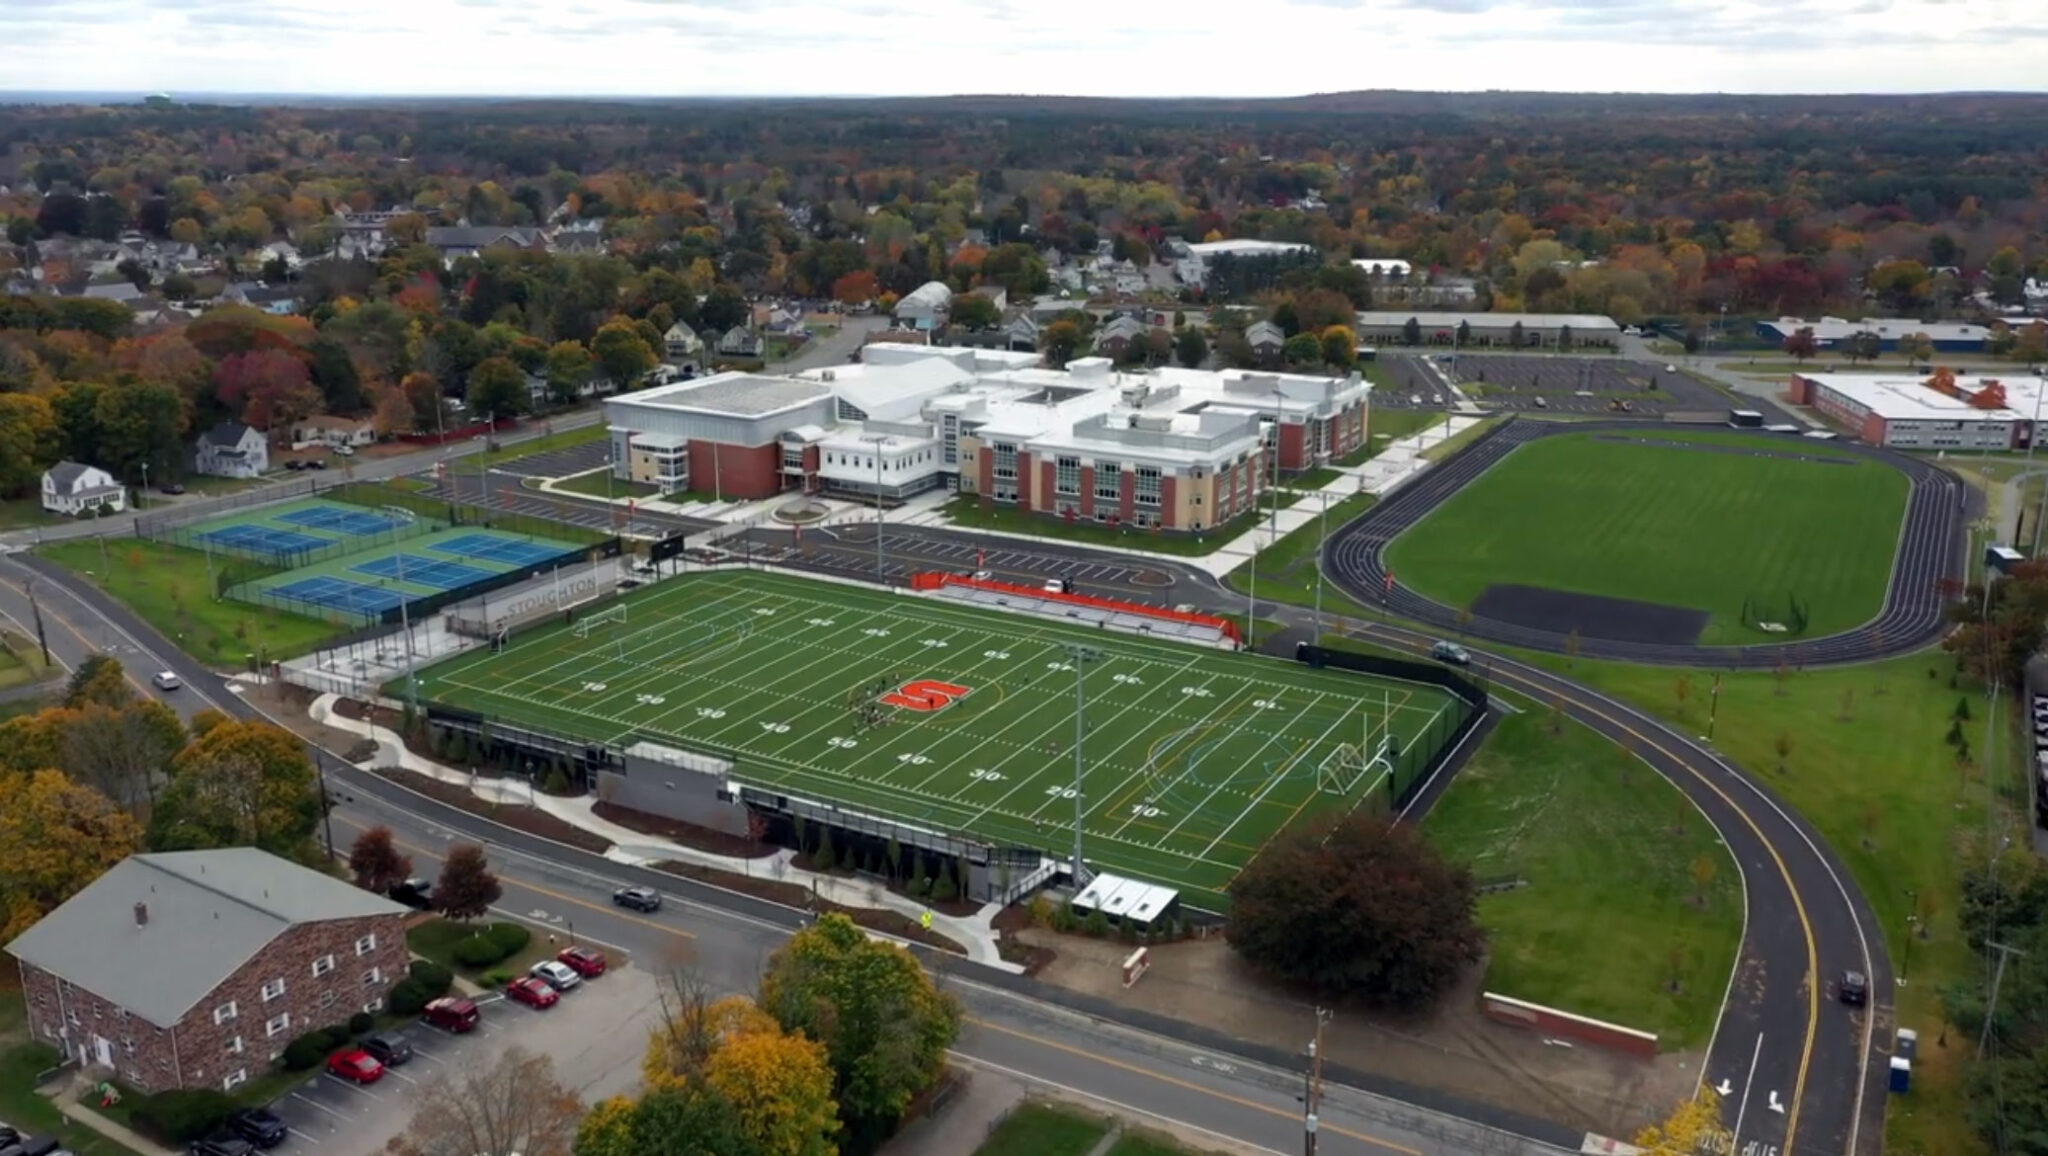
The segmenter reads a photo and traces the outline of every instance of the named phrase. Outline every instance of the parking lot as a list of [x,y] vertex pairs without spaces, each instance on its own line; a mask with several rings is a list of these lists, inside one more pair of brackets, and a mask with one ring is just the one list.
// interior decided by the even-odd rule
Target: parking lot
[[610,443],[605,439],[519,457],[491,469],[521,477],[559,478],[594,470],[609,464]]
[[487,1066],[506,1048],[517,1046],[552,1058],[558,1080],[589,1103],[638,1088],[646,1038],[658,1021],[656,984],[650,972],[631,966],[614,969],[567,992],[553,1008],[537,1010],[494,994],[476,998],[482,1016],[476,1030],[457,1036],[419,1023],[398,1032],[412,1044],[415,1056],[368,1086],[359,1086],[324,1071],[271,1105],[292,1131],[281,1151],[296,1151],[324,1156],[370,1156],[408,1128],[419,1094],[440,1077]]
[[[891,582],[900,582],[913,573],[934,571],[964,573],[987,569],[996,580],[1036,585],[1052,577],[1069,579],[1078,593],[1157,599],[1172,587],[1175,578],[1157,568],[1110,560],[1101,554],[1078,556],[1031,550],[1004,539],[994,544],[980,545],[954,537],[931,537],[910,528],[890,527],[884,531],[882,572]],[[876,571],[874,526],[857,524],[804,534],[795,561],[860,577],[872,577]],[[1133,548],[1143,548],[1143,534],[1133,533]],[[777,533],[774,539],[786,543],[789,535]]]
[[1725,414],[1734,405],[1727,396],[1669,364],[1630,361],[1612,357],[1570,357],[1460,354],[1455,362],[1440,363],[1469,395],[1488,408],[1534,412],[1548,411],[1583,415],[1660,417],[1672,413]]

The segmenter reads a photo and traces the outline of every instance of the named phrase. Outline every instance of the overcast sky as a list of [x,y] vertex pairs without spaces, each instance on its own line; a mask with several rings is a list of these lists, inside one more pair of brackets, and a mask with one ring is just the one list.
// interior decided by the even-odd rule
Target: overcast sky
[[1681,92],[1904,92],[2048,89],[2048,25],[2041,0],[1276,0],[1104,3],[1099,0],[38,0],[0,0],[7,47],[0,85],[5,90],[584,96],[914,95],[996,93],[1128,96],[1273,96],[1370,88]]

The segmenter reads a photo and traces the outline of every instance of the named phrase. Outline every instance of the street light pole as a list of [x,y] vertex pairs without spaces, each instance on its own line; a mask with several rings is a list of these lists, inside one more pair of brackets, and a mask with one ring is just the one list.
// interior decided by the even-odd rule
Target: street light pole
[[1315,638],[1313,644],[1319,646],[1323,630],[1322,601],[1323,597],[1324,577],[1321,561],[1322,544],[1327,538],[1327,516],[1329,504],[1329,494],[1325,491],[1318,491],[1321,502],[1318,525],[1318,537],[1315,560],[1316,570],[1316,583],[1314,603]]
[[[1907,986],[1910,963],[1911,948],[1918,919],[1917,910],[1909,910],[1906,920],[1906,934],[1899,973],[1896,982],[1899,987]],[[1904,893],[1909,902],[1909,908],[1917,907],[1917,892],[1913,889],[1906,889]]]
[[1085,705],[1084,676],[1086,664],[1101,658],[1102,652],[1097,648],[1083,643],[1064,643],[1063,647],[1076,674],[1075,730],[1074,747],[1074,819],[1072,869],[1073,885],[1077,892],[1086,884],[1083,850],[1083,821],[1085,808],[1083,794],[1084,772],[1083,745],[1085,733],[1084,709]]

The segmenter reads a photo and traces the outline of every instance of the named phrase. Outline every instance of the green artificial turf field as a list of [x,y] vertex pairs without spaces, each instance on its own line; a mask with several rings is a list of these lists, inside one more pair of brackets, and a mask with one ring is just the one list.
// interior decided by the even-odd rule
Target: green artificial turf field
[[1906,477],[1888,466],[1807,440],[1702,431],[1645,430],[1639,433],[1552,436],[1521,446],[1388,545],[1386,561],[1401,582],[1445,605],[1467,607],[1492,584],[1516,584],[1686,607],[1712,615],[1700,641],[1725,644],[1777,638],[1742,624],[1744,603],[1753,598],[1779,621],[1790,598],[1797,598],[1810,616],[1803,635],[1816,637],[1854,628],[1880,611],[1909,493]]
[[[1387,802],[1390,770],[1397,793],[1452,730],[1464,707],[1438,688],[1293,665],[1282,661],[961,606],[948,601],[751,572],[722,572],[674,578],[626,599],[626,622],[551,627],[512,639],[503,652],[477,651],[421,672],[423,697],[564,737],[620,745],[643,740],[730,757],[739,779],[939,828],[1063,854],[1071,851],[1074,796],[1075,677],[1066,647],[1081,642],[1101,655],[1085,664],[1084,827],[1091,862],[1186,889],[1191,905],[1220,910],[1230,880],[1272,836],[1303,815]],[[866,723],[857,704],[872,687],[893,690],[924,678],[964,688],[938,709],[885,708],[879,726]],[[1369,757],[1392,735],[1386,762]]]

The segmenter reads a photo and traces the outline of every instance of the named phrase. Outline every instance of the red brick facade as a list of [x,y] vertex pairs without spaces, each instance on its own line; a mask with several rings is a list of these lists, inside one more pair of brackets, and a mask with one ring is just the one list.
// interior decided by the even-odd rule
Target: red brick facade
[[1306,434],[1307,425],[1282,422],[1278,431],[1279,468],[1284,471],[1298,471],[1311,468],[1314,464],[1308,451]]
[[742,447],[694,439],[689,442],[690,490],[697,493],[721,495],[725,499],[749,500],[770,497],[782,489],[780,471],[782,450],[778,442],[756,447]]
[[[113,1003],[26,962],[20,968],[32,1036],[79,1061],[88,1072],[112,1070],[120,1081],[145,1092],[173,1088],[224,1087],[263,1074],[291,1040],[314,1029],[344,1022],[353,1014],[381,1004],[390,986],[405,976],[410,956],[404,940],[404,915],[395,914],[293,925],[235,971],[170,1029],[148,1023]],[[147,960],[136,960],[136,968],[147,969]],[[262,998],[269,984],[272,998]]]

